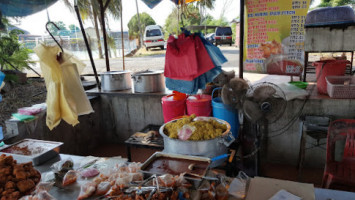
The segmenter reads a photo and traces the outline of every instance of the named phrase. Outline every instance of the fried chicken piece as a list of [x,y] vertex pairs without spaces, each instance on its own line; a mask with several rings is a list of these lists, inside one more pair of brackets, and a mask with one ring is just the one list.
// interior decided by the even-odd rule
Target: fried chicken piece
[[13,174],[15,175],[16,179],[21,180],[25,180],[27,177],[27,173],[24,171],[17,171],[15,172],[14,170]]
[[22,180],[17,183],[17,186],[19,190],[21,193],[25,193],[25,192],[30,190],[34,188],[35,187],[35,183],[30,179],[25,179],[27,180]]
[[6,176],[11,174],[12,172],[12,167],[10,166],[2,166],[0,169],[0,174],[2,175],[6,175]]
[[15,164],[16,164],[16,160],[14,160],[12,156],[7,156],[4,154],[2,154],[0,158],[0,166],[11,166]]
[[14,182],[10,181],[8,181],[5,185],[5,190],[15,188],[16,186],[16,184]]

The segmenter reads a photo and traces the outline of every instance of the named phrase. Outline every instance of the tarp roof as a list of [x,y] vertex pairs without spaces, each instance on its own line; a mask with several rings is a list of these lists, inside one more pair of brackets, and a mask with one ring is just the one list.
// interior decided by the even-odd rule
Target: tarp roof
[[54,4],[58,0],[1,0],[0,3],[0,11],[4,16],[15,17],[21,17],[33,14],[42,10]]

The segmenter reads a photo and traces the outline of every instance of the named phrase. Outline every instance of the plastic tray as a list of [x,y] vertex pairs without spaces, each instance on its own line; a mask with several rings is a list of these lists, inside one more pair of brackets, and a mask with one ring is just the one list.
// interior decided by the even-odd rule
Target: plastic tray
[[328,95],[332,98],[341,98],[346,99],[346,98],[350,99],[355,98],[355,78],[350,76],[327,76],[326,79],[327,85],[327,89]]
[[[24,162],[32,162],[36,166],[41,164],[58,155],[59,153],[60,147],[63,143],[61,142],[49,141],[30,139],[25,139],[10,145],[9,145],[5,147],[0,150],[0,154],[4,154],[13,156],[13,157],[21,163]],[[42,150],[36,152],[36,150],[30,155],[26,155],[14,152],[9,152],[10,149],[14,147],[14,146],[18,146],[22,147],[24,146],[28,146],[28,149],[34,149],[38,147],[42,148],[40,149]]]

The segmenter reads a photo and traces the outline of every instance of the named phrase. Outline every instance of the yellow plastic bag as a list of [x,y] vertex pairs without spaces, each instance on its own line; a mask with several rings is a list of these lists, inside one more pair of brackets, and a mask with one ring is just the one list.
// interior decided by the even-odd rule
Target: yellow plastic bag
[[47,91],[47,114],[46,123],[50,130],[51,130],[60,123],[61,119],[74,126],[79,123],[78,119],[78,115],[91,113],[93,110],[81,83],[78,71],[84,69],[84,64],[70,54],[64,53],[62,56],[61,64],[57,61],[56,56],[60,51],[59,46],[48,46],[40,43],[34,50],[40,59],[41,70],[45,80]]

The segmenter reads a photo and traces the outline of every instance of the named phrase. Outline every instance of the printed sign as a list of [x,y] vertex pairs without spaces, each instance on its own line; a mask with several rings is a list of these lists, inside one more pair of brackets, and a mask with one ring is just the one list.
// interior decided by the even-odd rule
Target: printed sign
[[310,2],[310,0],[246,0],[246,14],[244,54],[244,71],[262,73],[286,75],[299,75],[303,72],[304,54],[304,25]]

